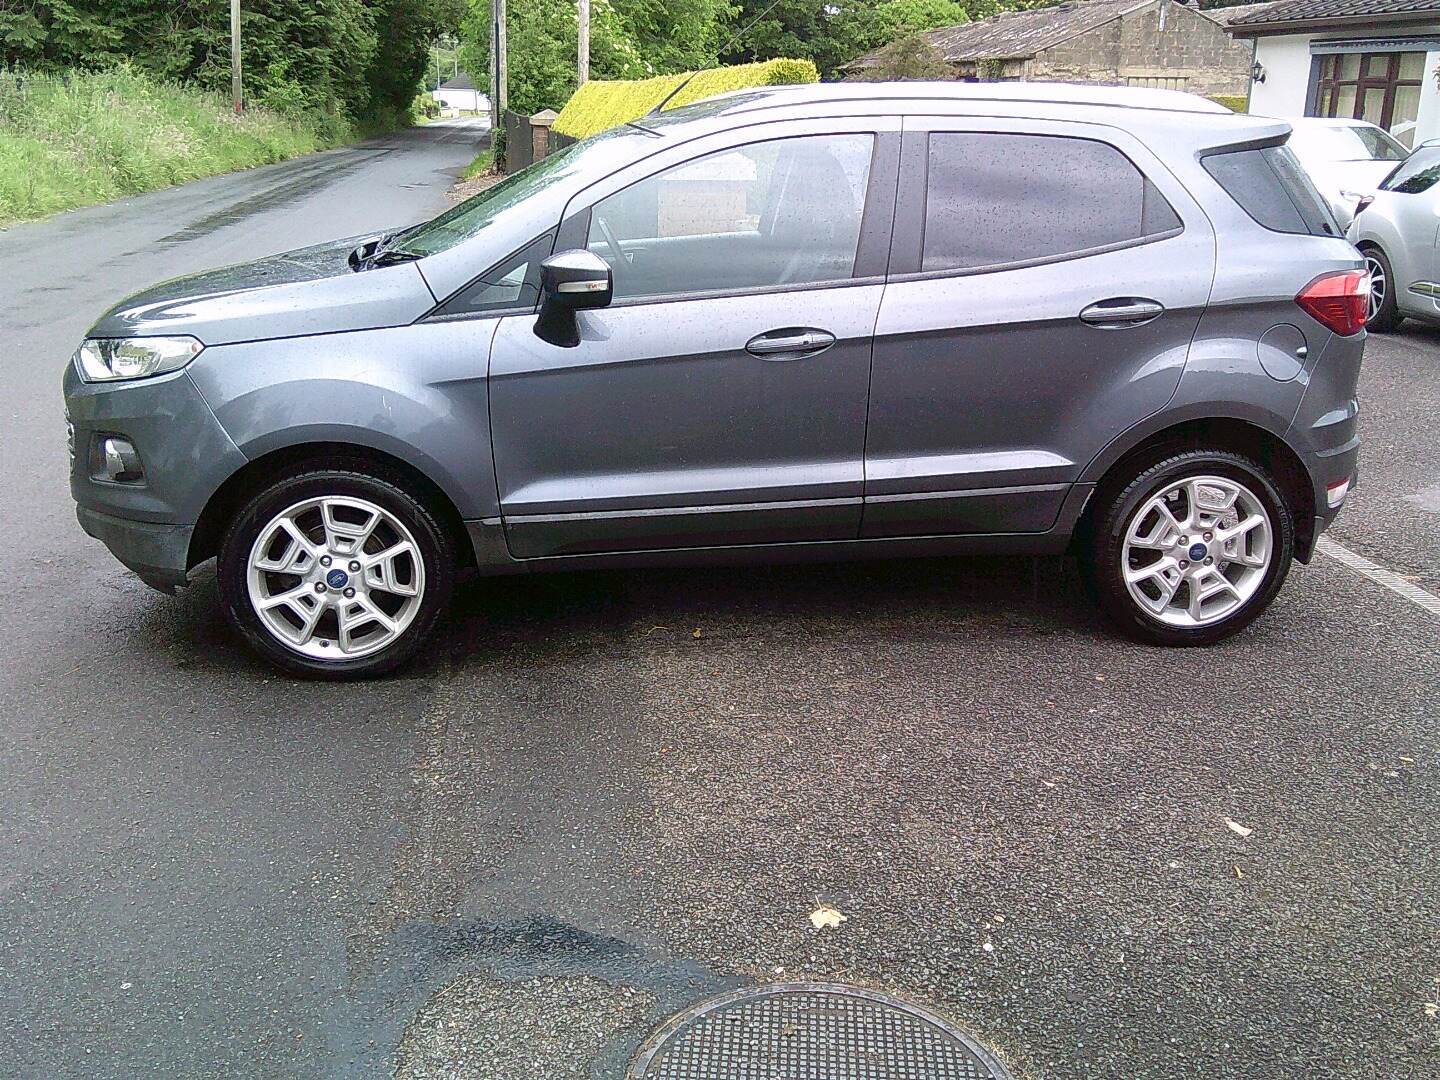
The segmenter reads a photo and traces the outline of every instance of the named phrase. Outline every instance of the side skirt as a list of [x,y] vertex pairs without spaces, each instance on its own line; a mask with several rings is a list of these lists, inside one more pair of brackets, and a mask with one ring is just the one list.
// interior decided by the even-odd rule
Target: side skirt
[[990,554],[1025,555],[1056,555],[1066,553],[1075,527],[1094,488],[1093,484],[1073,484],[1053,528],[1043,533],[1005,533],[920,536],[640,550],[513,559],[506,544],[502,519],[494,518],[465,522],[475,549],[477,567],[481,574],[543,573],[598,568],[634,568],[697,565],[733,565]]

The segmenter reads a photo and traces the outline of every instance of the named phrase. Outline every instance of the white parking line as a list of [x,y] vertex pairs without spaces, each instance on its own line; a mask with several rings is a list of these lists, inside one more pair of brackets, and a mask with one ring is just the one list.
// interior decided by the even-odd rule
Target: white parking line
[[1440,598],[1396,574],[1357,554],[1330,538],[1322,536],[1317,543],[1318,550],[1424,609],[1433,616],[1440,617]]

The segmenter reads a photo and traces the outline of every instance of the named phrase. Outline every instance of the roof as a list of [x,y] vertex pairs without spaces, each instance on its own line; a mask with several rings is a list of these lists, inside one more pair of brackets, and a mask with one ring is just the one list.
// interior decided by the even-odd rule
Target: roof
[[1227,26],[1240,19],[1275,6],[1277,0],[1267,0],[1263,3],[1253,3],[1220,8],[1201,9],[1200,13],[1206,16],[1223,26]]
[[[1028,59],[1041,51],[1101,25],[1131,11],[1147,6],[1155,0],[1068,0],[1053,7],[1005,12],[982,20],[928,31],[924,36],[949,63],[986,59]],[[859,57],[848,66],[863,68],[873,63],[876,50]]]
[[1058,82],[1011,82],[905,81],[901,82],[847,82],[804,84],[741,89],[698,101],[636,122],[648,128],[668,122],[684,122],[700,116],[746,112],[761,109],[843,103],[847,106],[886,102],[953,102],[982,106],[994,103],[1014,112],[1014,106],[1046,106],[1113,107],[1130,110],[1219,115],[1232,118],[1239,115],[1204,97],[1179,91],[1136,87]]
[[462,72],[455,77],[443,83],[440,87],[441,90],[474,90],[478,89],[475,85],[471,77],[468,73]]
[[[1280,0],[1276,3],[1229,21],[1230,32],[1240,36],[1282,32],[1292,29],[1312,29],[1329,24],[1359,26],[1440,18],[1440,0]],[[1213,16],[1218,12],[1206,12]]]

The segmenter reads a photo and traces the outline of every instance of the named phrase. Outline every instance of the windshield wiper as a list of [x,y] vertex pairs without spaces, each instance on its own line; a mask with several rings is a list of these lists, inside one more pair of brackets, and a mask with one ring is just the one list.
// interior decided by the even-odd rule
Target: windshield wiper
[[399,249],[385,249],[372,256],[368,261],[367,265],[371,267],[381,267],[405,262],[416,261],[422,258],[420,254]]

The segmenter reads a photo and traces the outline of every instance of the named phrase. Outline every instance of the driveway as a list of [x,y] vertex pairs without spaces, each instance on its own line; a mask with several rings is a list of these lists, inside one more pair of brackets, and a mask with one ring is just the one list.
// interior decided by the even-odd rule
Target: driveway
[[[1440,618],[1330,556],[1297,570],[1271,612],[1239,639],[1208,650],[1159,651],[1125,643],[1100,626],[1066,561],[952,560],[767,569],[598,573],[469,583],[433,654],[397,679],[353,687],[288,682],[255,662],[221,623],[212,572],[174,599],[145,590],[76,527],[66,487],[60,368],[92,317],[115,298],[154,279],[433,214],[481,133],[438,124],[371,144],[129,200],[0,233],[0,407],[9,602],[0,607],[0,843],[0,1076],[383,1076],[618,1080],[640,1040],[671,1013],[722,989],[780,980],[839,981],[888,991],[944,1013],[1029,1079],[1324,1076],[1430,1080],[1440,1073]],[[1331,538],[1402,579],[1440,589],[1440,333],[1413,328],[1371,340],[1362,385],[1367,444],[1360,488]],[[815,930],[808,917],[822,903],[848,916],[837,928]]]

